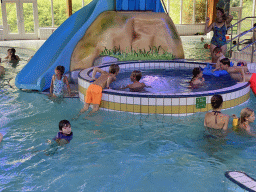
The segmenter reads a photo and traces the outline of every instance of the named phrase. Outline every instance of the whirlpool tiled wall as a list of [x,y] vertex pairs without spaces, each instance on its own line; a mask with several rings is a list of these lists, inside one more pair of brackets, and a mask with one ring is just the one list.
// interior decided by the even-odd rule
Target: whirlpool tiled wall
[[[129,112],[136,113],[153,114],[157,113],[158,114],[174,115],[175,116],[192,114],[198,112],[203,112],[211,110],[211,106],[210,102],[211,98],[214,94],[218,94],[222,95],[224,101],[223,105],[223,109],[233,107],[241,104],[245,102],[249,99],[250,95],[250,87],[248,83],[239,83],[235,85],[230,87],[212,91],[198,92],[185,93],[169,94],[161,94],[139,93],[121,91],[113,90],[103,90],[102,101],[100,107],[106,110],[111,110]],[[148,68],[146,69],[171,68],[184,67],[188,68],[201,67],[205,67],[205,63],[184,62],[164,61],[154,61],[150,62],[148,61],[144,62],[140,62],[124,63],[118,62],[115,64],[119,64],[120,70],[125,69],[141,69]],[[84,102],[86,91],[90,84],[90,78],[88,74],[92,71],[92,68],[81,71],[78,82],[79,86],[79,94],[80,100]],[[206,100],[206,105],[202,108],[197,108],[196,102],[197,98],[202,98],[203,96]],[[100,66],[103,70],[108,71],[109,65]]]

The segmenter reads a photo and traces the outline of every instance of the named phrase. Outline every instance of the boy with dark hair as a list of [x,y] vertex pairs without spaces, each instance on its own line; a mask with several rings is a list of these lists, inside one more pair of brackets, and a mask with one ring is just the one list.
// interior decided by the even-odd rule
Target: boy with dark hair
[[[71,125],[69,121],[67,120],[61,120],[59,123],[59,131],[57,135],[57,136],[54,137],[53,140],[60,145],[66,144],[70,142],[72,140],[73,136],[73,132],[71,130]],[[50,142],[52,141],[48,140],[49,143],[52,143]]]
[[[116,77],[119,72],[119,66],[116,64],[111,64],[109,68],[109,73],[97,67],[94,67],[92,75],[92,79],[95,81],[89,86],[86,92],[85,101],[85,103],[83,109],[80,110],[80,113],[87,111],[91,103],[92,105],[93,103],[93,108],[91,112],[92,113],[98,111],[102,96],[102,90],[106,87],[109,89],[110,84],[117,79],[116,78]],[[96,74],[97,72],[101,73],[100,77],[97,79],[96,80],[95,79]]]

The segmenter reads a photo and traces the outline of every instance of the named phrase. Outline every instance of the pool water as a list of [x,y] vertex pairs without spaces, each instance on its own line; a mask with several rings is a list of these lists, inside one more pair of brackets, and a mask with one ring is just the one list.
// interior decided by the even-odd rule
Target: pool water
[[[191,81],[192,76],[192,69],[181,68],[177,69],[169,69],[168,70],[162,69],[155,69],[141,70],[142,74],[142,79],[139,81],[145,83],[145,85],[150,86],[149,88],[145,88],[145,92],[156,93],[164,93],[169,94],[189,92],[198,92],[215,90],[224,88],[232,86],[237,83],[228,75],[218,77],[205,75],[203,76],[205,79],[205,84],[201,86],[197,86],[196,88],[192,88],[189,82]],[[130,79],[130,76],[133,70],[125,69],[127,70],[121,70],[117,77],[117,80],[111,84],[111,88],[118,90],[122,87],[132,83]],[[129,92],[129,89],[125,90]]]
[[[224,177],[224,172],[230,170],[237,170],[245,172],[256,179],[256,149],[255,145],[256,139],[236,134],[231,129],[231,119],[229,127],[230,134],[223,140],[208,139],[204,137],[203,119],[205,113],[198,113],[190,116],[176,117],[157,115],[137,115],[130,113],[123,113],[111,111],[100,111],[93,116],[84,119],[85,114],[76,120],[72,120],[83,106],[79,99],[67,98],[58,103],[50,100],[45,95],[34,92],[23,92],[9,86],[8,82],[24,65],[22,63],[15,68],[7,67],[6,75],[1,82],[0,103],[1,107],[0,114],[0,131],[5,137],[0,144],[0,191],[116,191],[144,191],[148,192],[159,191],[195,191],[199,192],[212,191],[244,191]],[[64,118],[70,121],[74,135],[73,140],[67,145],[63,147],[51,147],[45,140],[54,138],[58,131],[58,122]],[[252,93],[249,101],[232,109],[222,111],[228,115],[237,114],[245,107],[254,108],[256,100]],[[17,54],[26,60],[30,57],[30,51],[22,56],[17,49]],[[255,122],[252,126],[255,132]]]

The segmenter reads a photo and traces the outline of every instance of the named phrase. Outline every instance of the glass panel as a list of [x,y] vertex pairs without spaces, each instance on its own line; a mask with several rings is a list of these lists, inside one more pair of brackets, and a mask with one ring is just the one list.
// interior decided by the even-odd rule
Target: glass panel
[[54,17],[54,26],[57,27],[61,25],[67,18],[67,4],[66,0],[65,1],[61,0],[55,0],[53,1]]
[[82,8],[82,0],[72,0],[72,13],[74,13],[80,9]]
[[193,20],[193,0],[183,0],[183,4],[182,17],[182,24],[192,24]]
[[50,27],[52,26],[52,22],[51,7],[51,0],[37,0],[38,8],[39,25],[39,27]]
[[8,29],[8,33],[18,33],[17,17],[16,3],[6,3],[7,20]]
[[25,33],[34,33],[34,21],[33,8],[33,4],[31,3],[23,3],[23,13],[24,21]]
[[[242,18],[247,17],[251,17],[253,14],[253,4],[252,0],[247,0],[249,1],[243,1],[243,7],[242,14]],[[247,19],[241,23],[241,32],[249,30],[252,26],[252,21],[251,19]]]
[[84,2],[84,6],[85,6],[91,2],[93,0],[81,0]]
[[[180,0],[169,0],[169,15],[174,23],[175,24],[180,24],[180,8],[181,8],[180,4]],[[167,7],[168,6],[167,4],[167,0],[166,3]]]
[[196,0],[195,16],[195,23],[205,23],[206,11],[206,0]]

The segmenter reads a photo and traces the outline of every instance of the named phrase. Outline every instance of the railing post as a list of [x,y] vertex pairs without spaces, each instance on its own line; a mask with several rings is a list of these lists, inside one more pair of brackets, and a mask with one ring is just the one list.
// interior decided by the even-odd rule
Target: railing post
[[[251,63],[253,63],[254,55],[254,43],[252,45],[252,50],[251,59]],[[253,35],[252,42],[256,42],[255,41],[255,27],[253,30]],[[255,23],[253,26],[254,28],[256,25]]]

